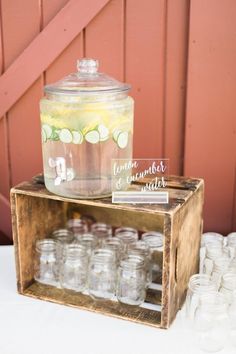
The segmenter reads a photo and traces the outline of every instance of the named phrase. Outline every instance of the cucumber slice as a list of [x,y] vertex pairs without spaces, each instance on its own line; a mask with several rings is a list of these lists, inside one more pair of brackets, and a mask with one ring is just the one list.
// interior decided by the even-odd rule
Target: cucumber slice
[[107,127],[102,124],[101,124],[97,127],[100,137],[100,141],[106,141],[109,137],[109,131]]
[[42,127],[44,130],[46,134],[47,139],[51,139],[50,138],[52,134],[52,127],[51,126],[47,124],[43,124]]
[[83,136],[81,132],[79,131],[72,131],[73,141],[74,144],[81,144],[83,141]]
[[117,138],[117,144],[119,148],[123,149],[127,146],[128,142],[128,132],[123,132],[119,133],[119,134]]
[[47,140],[47,138],[46,131],[42,128],[41,131],[42,140],[45,144]]
[[113,138],[116,143],[117,141],[118,136],[122,131],[119,129],[115,129],[113,132]]
[[69,129],[65,128],[61,130],[59,134],[59,138],[61,142],[66,143],[71,143],[73,139],[72,133],[71,133]]
[[96,130],[93,130],[89,131],[87,134],[86,132],[85,139],[86,141],[90,143],[95,144],[99,142],[99,137],[100,139],[99,132]]

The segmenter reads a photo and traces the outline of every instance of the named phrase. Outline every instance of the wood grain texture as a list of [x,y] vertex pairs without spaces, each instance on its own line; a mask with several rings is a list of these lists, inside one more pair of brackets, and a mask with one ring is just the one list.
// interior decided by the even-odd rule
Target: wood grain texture
[[[191,179],[177,178],[174,182],[174,177],[170,178],[175,187],[169,188],[169,192],[184,195],[181,203],[177,202],[170,207],[168,211],[163,211],[161,205],[139,206],[111,204],[111,197],[98,200],[76,200],[60,197],[47,192],[43,184],[35,183],[40,180],[38,176],[34,181],[25,182],[11,190],[12,202],[12,218],[16,258],[18,289],[20,293],[42,299],[102,313],[121,318],[157,327],[168,328],[175,317],[177,311],[183,303],[189,278],[197,270],[200,239],[202,228],[203,181],[194,179],[191,184]],[[163,260],[158,254],[158,259],[163,262],[162,291],[152,289],[148,291],[146,302],[161,305],[161,313],[151,310],[138,307],[123,306],[116,302],[108,301],[96,303],[87,296],[70,292],[70,293],[51,287],[44,286],[34,283],[33,278],[36,240],[48,237],[53,230],[63,226],[72,212],[81,215],[91,215],[93,219],[110,224],[114,227],[125,225],[136,228],[140,231],[156,230],[164,233],[164,247]]]
[[81,294],[76,293],[72,291],[66,291],[48,286],[37,284],[39,283],[34,283],[29,287],[25,290],[23,294],[29,296],[37,298],[43,300],[45,300],[71,306],[77,308],[84,309],[102,314],[127,320],[156,327],[160,327],[160,320],[161,316],[160,312],[138,307],[125,305],[121,304],[117,302],[107,300],[105,301],[97,301],[92,300],[89,296]]
[[206,201],[204,217],[206,231],[216,230],[226,235],[231,229],[232,225],[233,198],[234,193],[236,150],[236,121],[235,117],[236,107],[235,93],[236,89],[236,29],[235,25],[236,13],[236,2],[232,0],[227,0],[223,2],[219,0],[191,0],[190,23],[189,52],[186,133],[185,154],[185,163],[184,174],[199,176],[204,178],[206,185]]
[[134,157],[141,158],[153,158],[157,156],[163,157],[163,130],[164,110],[163,105],[164,93],[163,89],[164,85],[164,70],[165,28],[166,4],[165,0],[154,0],[144,1],[128,0],[126,8],[126,22],[125,41],[126,45],[125,56],[125,77],[126,81],[132,84],[132,88],[131,95],[135,100],[134,145]]
[[166,35],[165,66],[165,79],[164,108],[165,112],[164,129],[164,133],[163,137],[164,143],[164,147],[163,156],[164,156],[170,159],[170,174],[181,175],[183,174],[184,151],[184,138],[186,91],[187,69],[188,43],[189,11],[189,0],[176,0],[167,2]]
[[[109,0],[96,0],[96,3],[91,0],[80,0],[80,3],[76,0],[70,0],[66,6],[62,9],[41,33],[37,36],[4,74],[0,78],[0,98],[2,101],[0,108],[0,116],[4,114],[21,96],[39,76],[53,61],[63,50],[78,34],[88,23],[103,7]],[[33,4],[39,5],[39,2],[33,2]],[[40,55],[43,51],[44,55]],[[27,70],[30,66],[31,70]],[[17,85],[13,84],[17,81]],[[35,59],[40,58],[40,60]]]

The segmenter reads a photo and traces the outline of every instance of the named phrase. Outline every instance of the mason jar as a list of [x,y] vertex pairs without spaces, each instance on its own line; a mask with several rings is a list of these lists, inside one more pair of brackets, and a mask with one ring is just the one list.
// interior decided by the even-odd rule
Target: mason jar
[[228,340],[229,330],[229,319],[227,311],[227,303],[224,297],[221,293],[215,292],[210,293],[202,295],[199,302],[198,306],[196,310],[194,321],[194,328],[196,332],[197,336],[197,342],[200,348],[201,349],[208,352],[217,352],[223,349]]
[[58,229],[54,231],[53,232],[51,235],[52,239],[56,241],[57,247],[57,255],[58,261],[59,263],[62,259],[63,253],[63,249],[66,244],[69,244],[73,242],[74,240],[74,236],[72,232],[67,229]]
[[57,245],[55,241],[51,239],[45,239],[36,241],[36,252],[34,270],[34,279],[40,283],[54,286],[58,286],[58,273],[57,250]]
[[221,293],[224,295],[229,305],[230,304],[231,304],[233,296],[233,293],[236,289],[236,273],[227,273],[222,276],[222,278],[221,285],[219,291]]
[[92,298],[96,300],[109,299],[113,298],[115,296],[117,276],[117,272],[116,265],[115,256],[113,251],[109,249],[100,249],[102,248],[94,250],[92,254],[90,259],[88,281],[88,288],[89,294]]
[[149,246],[151,254],[152,270],[152,281],[155,283],[161,283],[162,281],[163,256],[163,247],[164,237],[162,233],[154,231],[150,231],[143,234],[142,235],[141,239]]
[[217,289],[219,289],[221,282],[222,276],[228,271],[230,264],[230,257],[223,256],[223,257],[218,258],[214,259],[213,264],[213,268],[211,276],[212,280],[214,280],[217,286]]
[[203,265],[203,273],[209,275],[211,275],[213,270],[213,265],[215,260],[222,257],[224,253],[223,250],[223,248],[221,244],[212,244],[210,243],[206,245],[206,254]]
[[132,159],[133,133],[133,117],[134,101],[128,94],[130,90],[130,85],[122,83],[107,75],[98,71],[98,60],[89,58],[83,58],[76,63],[78,71],[69,75],[58,82],[44,86],[45,95],[40,102],[40,109],[44,174],[45,185],[49,191],[58,195],[70,198],[94,198],[110,196],[112,191],[111,181],[112,173],[111,159]]
[[151,253],[150,248],[147,243],[141,240],[137,241],[133,244],[129,245],[128,250],[128,256],[131,255],[138,255],[144,258],[145,264],[146,273],[147,281],[147,287],[149,287],[152,282],[152,270]]
[[62,288],[76,291],[77,292],[82,292],[86,289],[88,270],[88,254],[85,247],[75,244],[71,244],[65,246],[63,254],[63,259],[61,263],[60,270],[60,283]]
[[203,273],[204,272],[203,267],[204,269],[204,262],[206,255],[206,246],[207,244],[211,244],[212,246],[217,245],[221,246],[223,247],[225,243],[223,235],[220,234],[215,232],[205,232],[207,233],[203,233],[201,239],[200,256],[199,269],[199,273]]
[[211,293],[216,291],[217,289],[216,283],[212,280],[210,276],[206,274],[196,274],[192,276],[191,277],[189,281],[188,288],[185,305],[186,315],[186,317],[191,323],[194,319],[195,314],[197,307],[198,309],[199,302],[202,295]]
[[80,236],[88,232],[88,225],[86,221],[82,219],[69,219],[67,222],[67,229],[72,232],[74,236],[76,241],[80,238]]
[[123,254],[126,254],[130,245],[135,243],[138,239],[138,232],[136,229],[129,227],[120,227],[115,230],[115,236],[120,239],[123,245]]
[[230,321],[230,333],[231,341],[234,347],[236,347],[236,290],[234,290],[232,294],[232,299],[231,303],[228,308],[228,314]]
[[119,302],[130,305],[136,305],[136,306],[140,305],[145,301],[146,293],[146,275],[145,262],[143,257],[135,255],[128,255],[127,258],[123,259],[120,263],[118,270],[117,292],[116,292]]
[[85,248],[87,252],[89,257],[90,257],[93,251],[98,245],[98,240],[96,236],[90,233],[85,233],[79,238],[78,243],[84,247],[86,247]]
[[114,237],[104,239],[102,243],[102,248],[109,249],[113,251],[115,256],[116,261],[117,265],[123,254],[123,243],[119,238],[114,236]]
[[91,233],[96,236],[98,240],[98,243],[101,247],[102,242],[106,239],[111,237],[112,235],[112,229],[111,225],[105,223],[97,222],[92,225],[91,226]]

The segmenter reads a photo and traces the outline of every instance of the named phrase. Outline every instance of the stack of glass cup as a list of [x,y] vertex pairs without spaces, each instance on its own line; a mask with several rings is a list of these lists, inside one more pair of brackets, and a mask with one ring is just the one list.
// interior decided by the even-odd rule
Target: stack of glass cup
[[236,345],[236,232],[230,234],[226,237],[218,233],[210,232],[202,235],[200,254],[200,266],[199,273],[192,276],[189,282],[185,307],[187,319],[189,320],[198,335],[198,342],[202,350],[213,352],[223,349],[230,334],[234,345]]
[[94,299],[118,299],[119,302],[131,305],[140,305],[145,301],[147,288],[150,286],[158,271],[161,274],[162,270],[161,264],[158,264],[157,260],[162,259],[160,255],[163,251],[163,235],[154,231],[143,234],[140,241],[138,238],[138,231],[129,227],[120,227],[116,229],[113,236],[112,227],[107,224],[98,222],[89,226],[83,219],[72,219],[67,222],[67,228],[56,230],[46,239],[37,241],[36,246],[36,251],[35,280],[41,283],[90,295]]

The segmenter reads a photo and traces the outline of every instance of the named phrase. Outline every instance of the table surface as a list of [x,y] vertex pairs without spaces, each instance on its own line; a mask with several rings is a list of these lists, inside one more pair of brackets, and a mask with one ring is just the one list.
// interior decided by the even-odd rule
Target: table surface
[[[175,354],[198,354],[203,353],[198,347],[194,333],[185,324],[181,311],[169,330],[154,328],[77,309],[38,300],[17,294],[15,275],[14,253],[13,246],[0,246],[0,354],[59,354],[63,353],[98,354]],[[229,343],[220,354],[231,354],[236,353],[236,349]]]

